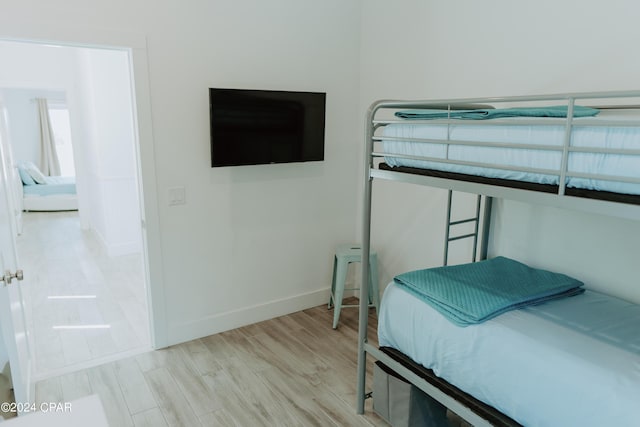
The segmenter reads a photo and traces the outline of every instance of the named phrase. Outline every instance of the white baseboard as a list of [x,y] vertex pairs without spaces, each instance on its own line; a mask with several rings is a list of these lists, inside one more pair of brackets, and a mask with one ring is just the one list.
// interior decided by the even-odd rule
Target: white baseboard
[[141,241],[135,241],[116,244],[108,244],[100,232],[93,227],[89,229],[93,234],[102,246],[106,252],[108,256],[113,257],[138,253],[142,252],[142,245]]
[[272,301],[222,313],[194,321],[171,325],[168,328],[168,339],[169,345],[173,345],[237,328],[299,311],[328,303],[329,295],[329,288],[322,289],[291,297]]
[[127,255],[142,252],[142,245],[140,241],[136,242],[132,242],[122,243],[115,245],[107,245],[107,252],[110,257],[114,257],[123,255]]

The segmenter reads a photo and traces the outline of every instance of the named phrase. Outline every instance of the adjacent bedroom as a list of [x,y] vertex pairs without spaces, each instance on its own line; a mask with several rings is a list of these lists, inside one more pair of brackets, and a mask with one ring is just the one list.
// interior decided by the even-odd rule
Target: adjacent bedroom
[[26,321],[30,326],[36,380],[148,350],[150,342],[135,152],[129,60],[125,52],[118,51],[9,42],[1,42],[0,53],[9,60],[0,75],[5,86],[0,88],[0,105],[14,169],[11,174],[16,218],[18,259],[25,271],[33,272],[25,278]]
[[44,212],[51,211],[77,211],[78,207],[70,123],[68,109],[64,92],[32,89],[6,89],[2,91],[5,105],[8,109],[13,123],[11,130],[14,142],[12,146],[20,179],[18,187],[18,204],[25,212],[36,211]]

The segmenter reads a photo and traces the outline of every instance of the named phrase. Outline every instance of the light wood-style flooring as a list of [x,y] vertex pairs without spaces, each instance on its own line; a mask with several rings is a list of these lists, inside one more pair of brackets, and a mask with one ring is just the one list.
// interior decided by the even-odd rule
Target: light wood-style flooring
[[20,265],[26,274],[22,286],[26,302],[27,318],[31,332],[32,355],[35,361],[34,374],[36,378],[43,378],[109,360],[114,360],[118,355],[138,353],[150,349],[149,326],[144,285],[142,253],[110,257],[93,233],[81,229],[77,212],[29,212],[23,214],[23,233],[16,239]]
[[[381,426],[387,424],[371,410],[371,399],[367,400],[365,416],[356,415],[357,309],[343,309],[338,330],[331,329],[333,310],[321,306],[289,315],[163,349],[138,355],[114,362],[41,381],[36,386],[36,402],[66,402],[91,394],[99,394],[111,426],[329,426]],[[375,342],[375,311],[370,310],[370,340]],[[372,386],[372,362],[369,361],[367,388]]]

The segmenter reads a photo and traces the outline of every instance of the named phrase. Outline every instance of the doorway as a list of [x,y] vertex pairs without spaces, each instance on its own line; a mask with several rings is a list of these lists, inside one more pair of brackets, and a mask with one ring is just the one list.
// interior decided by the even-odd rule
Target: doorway
[[[0,76],[0,86],[10,87],[14,94],[23,88],[63,92],[70,123],[79,210],[75,211],[27,212],[22,214],[22,232],[17,238],[18,255],[26,273],[26,309],[31,337],[31,349],[33,361],[33,381],[96,365],[151,349],[145,241],[141,224],[143,216],[139,180],[141,174],[137,142],[130,53],[125,49],[77,47],[0,41],[0,54],[23,78],[11,80],[11,71],[4,70]],[[15,147],[13,157],[16,162],[33,160],[23,144]],[[5,102],[8,112],[10,137],[24,118],[12,118],[11,103]]]

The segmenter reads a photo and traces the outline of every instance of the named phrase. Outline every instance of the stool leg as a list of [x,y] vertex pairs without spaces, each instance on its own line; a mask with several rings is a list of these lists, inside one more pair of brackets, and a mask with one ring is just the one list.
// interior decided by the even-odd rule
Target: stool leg
[[348,267],[348,263],[341,259],[337,259],[336,274],[335,288],[334,299],[334,310],[333,329],[336,329],[338,324],[343,297]]
[[332,278],[332,282],[329,301],[328,305],[328,309],[331,309],[334,303],[335,288],[336,282],[336,273],[337,259],[334,255],[333,269]]
[[370,294],[372,297],[372,302],[376,309],[376,314],[378,314],[379,306],[379,280],[378,276],[377,255],[373,254],[370,257]]

